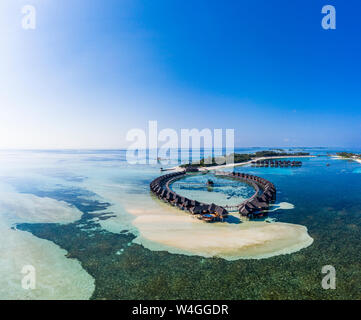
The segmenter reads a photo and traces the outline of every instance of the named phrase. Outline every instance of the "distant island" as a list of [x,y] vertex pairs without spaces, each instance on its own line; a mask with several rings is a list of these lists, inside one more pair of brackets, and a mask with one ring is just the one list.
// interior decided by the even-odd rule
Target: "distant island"
[[[215,157],[201,158],[199,162],[195,163],[191,163],[185,164],[180,165],[181,168],[189,168],[210,167],[217,166],[221,164],[223,159],[223,163],[235,163],[233,164],[245,163],[259,158],[276,157],[295,157],[310,156],[310,154],[305,152],[288,153],[286,152],[264,151],[257,151],[259,152],[242,154],[238,153],[234,153],[229,155],[225,155],[221,158],[222,157]],[[231,161],[233,156],[234,161]]]
[[361,159],[361,154],[358,154],[346,152],[340,152],[336,154],[338,155],[337,156],[345,158],[352,158]]
[[335,154],[337,155],[336,157],[344,159],[348,159],[357,161],[357,162],[361,163],[361,154],[352,153],[348,152],[339,152]]

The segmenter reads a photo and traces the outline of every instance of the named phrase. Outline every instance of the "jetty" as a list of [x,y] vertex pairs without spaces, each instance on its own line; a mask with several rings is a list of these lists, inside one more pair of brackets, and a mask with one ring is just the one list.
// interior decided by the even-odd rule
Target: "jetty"
[[256,192],[248,199],[236,206],[230,207],[217,205],[213,203],[209,204],[204,203],[178,195],[169,186],[177,180],[184,178],[188,174],[198,172],[194,168],[188,169],[163,175],[153,180],[150,184],[150,189],[153,194],[163,201],[181,210],[186,211],[204,221],[209,222],[223,221],[228,217],[229,213],[227,209],[237,210],[241,216],[245,216],[249,218],[254,218],[264,216],[264,210],[268,209],[270,203],[276,199],[276,188],[272,183],[263,178],[248,174],[242,173],[217,171],[215,175],[239,180],[252,186]]
[[300,167],[302,166],[302,162],[300,161],[294,161],[286,160],[282,161],[274,160],[276,161],[270,160],[258,160],[256,161],[252,161],[251,163],[251,167],[282,167],[280,168],[287,167]]

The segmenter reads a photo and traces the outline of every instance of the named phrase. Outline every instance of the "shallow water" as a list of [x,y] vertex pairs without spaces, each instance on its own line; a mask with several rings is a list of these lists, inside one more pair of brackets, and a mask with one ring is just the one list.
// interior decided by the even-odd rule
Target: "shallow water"
[[[19,288],[19,266],[27,262],[13,255],[3,259],[0,272],[3,282],[0,297],[9,298],[12,291],[18,298],[51,298],[55,296],[69,298],[118,298],[252,298],[256,299],[299,298],[360,298],[361,286],[360,262],[361,198],[360,194],[359,163],[322,157],[302,160],[304,164],[302,168],[266,168],[236,167],[236,171],[252,173],[272,181],[278,187],[277,203],[270,211],[271,216],[277,218],[278,223],[251,222],[220,224],[205,224],[154,199],[149,192],[149,182],[159,175],[159,166],[127,165],[124,161],[124,152],[105,151],[65,152],[27,152],[1,152],[0,163],[0,220],[4,229],[0,236],[5,238],[6,232],[29,237],[27,241],[13,240],[22,250],[36,253],[30,262],[43,264],[42,268],[55,277],[71,279],[67,291],[57,282],[44,283],[51,289],[29,293]],[[337,291],[325,291],[320,286],[322,265],[333,264],[338,272]],[[237,260],[241,252],[233,250],[251,240],[260,242],[258,246],[252,245],[242,251],[243,257],[267,257],[276,253],[281,255],[259,260]],[[38,241],[43,241],[54,256],[53,260],[41,259]],[[206,197],[213,193],[206,190],[182,190]],[[247,188],[229,199],[237,200],[248,195]],[[218,201],[226,201],[229,193],[220,191]],[[16,231],[10,229],[15,223],[20,223]],[[312,150],[325,155],[328,150]],[[289,240],[275,239],[276,234]],[[11,287],[5,279],[13,279]],[[51,269],[51,264],[63,266]],[[69,262],[77,262],[64,267]],[[97,280],[95,289],[93,279]],[[4,246],[4,252],[10,249]]]
[[[230,205],[236,205],[241,203],[246,199],[250,197],[254,194],[254,189],[247,184],[234,180],[218,177],[213,174],[200,174],[196,175],[192,175],[177,181],[170,186],[177,193],[190,199],[196,199],[199,201],[206,203],[214,203],[221,206]],[[208,180],[214,181],[214,186],[210,187],[206,185]]]

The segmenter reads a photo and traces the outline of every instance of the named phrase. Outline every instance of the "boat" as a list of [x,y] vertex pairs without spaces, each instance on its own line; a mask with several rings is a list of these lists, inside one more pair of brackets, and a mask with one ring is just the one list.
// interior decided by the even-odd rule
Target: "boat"
[[208,179],[207,184],[209,186],[214,186],[214,182],[210,179]]

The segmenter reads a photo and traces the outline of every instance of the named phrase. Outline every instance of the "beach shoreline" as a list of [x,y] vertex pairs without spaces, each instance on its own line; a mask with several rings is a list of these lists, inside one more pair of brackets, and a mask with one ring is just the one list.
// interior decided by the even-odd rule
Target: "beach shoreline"
[[267,223],[260,221],[251,221],[243,220],[238,224],[227,223],[219,224],[207,224],[179,210],[157,201],[144,210],[141,206],[135,207],[134,204],[125,206],[125,210],[134,216],[133,224],[139,232],[137,238],[132,242],[142,245],[151,251],[167,251],[174,254],[181,254],[191,256],[200,256],[206,258],[212,258],[217,257],[230,261],[242,259],[266,259],[279,255],[292,254],[310,246],[314,240],[309,234],[306,226],[282,222]]
[[349,160],[357,162],[361,164],[361,159],[351,158],[344,157],[336,155],[331,155],[332,158],[342,160]]

